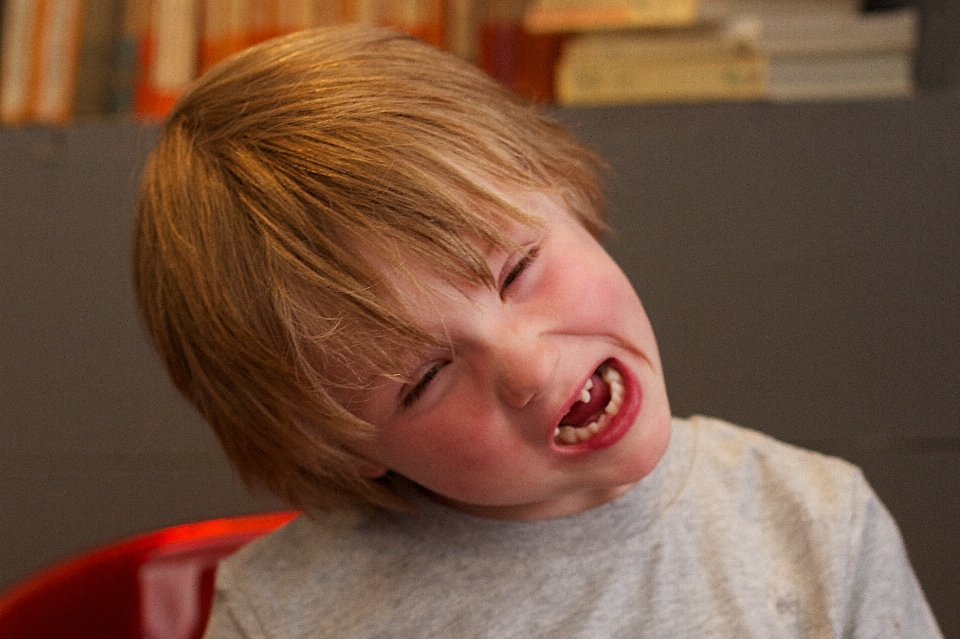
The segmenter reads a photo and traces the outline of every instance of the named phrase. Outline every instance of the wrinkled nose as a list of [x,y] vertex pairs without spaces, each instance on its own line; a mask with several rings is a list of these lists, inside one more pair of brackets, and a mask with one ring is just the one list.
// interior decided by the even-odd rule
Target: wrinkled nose
[[513,335],[497,346],[497,373],[498,393],[506,404],[521,409],[552,385],[560,354],[558,346],[548,338],[536,335]]

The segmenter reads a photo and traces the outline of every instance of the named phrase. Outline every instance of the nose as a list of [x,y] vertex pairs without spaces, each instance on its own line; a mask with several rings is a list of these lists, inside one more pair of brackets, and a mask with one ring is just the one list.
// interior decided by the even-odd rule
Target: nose
[[522,408],[529,403],[552,385],[560,355],[559,346],[546,336],[520,330],[513,331],[495,346],[496,354],[496,379],[498,394],[505,403],[516,408]]

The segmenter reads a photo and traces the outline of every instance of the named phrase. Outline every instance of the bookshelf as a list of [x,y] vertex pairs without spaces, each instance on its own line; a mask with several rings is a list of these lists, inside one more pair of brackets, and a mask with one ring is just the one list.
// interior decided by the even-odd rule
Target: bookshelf
[[[913,4],[918,17],[917,44],[886,42],[901,36],[867,28],[875,34],[869,47],[890,47],[882,51],[847,51],[860,38],[851,36],[845,44],[834,43],[836,34],[856,31],[862,16],[837,16],[853,10],[860,0],[822,0],[818,6],[836,6],[826,34],[801,46],[823,52],[836,47],[831,56],[808,56],[782,50],[783,40],[761,36],[747,56],[740,41],[751,28],[739,25],[733,38],[724,30],[692,39],[707,47],[679,45],[674,36],[656,37],[656,48],[679,49],[670,55],[649,57],[650,46],[611,46],[607,40],[562,44],[562,35],[521,33],[517,28],[526,0],[301,0],[279,3],[274,0],[164,0],[153,3],[153,12],[143,0],[6,0],[1,5],[8,23],[26,25],[46,14],[64,33],[37,28],[39,42],[53,43],[50,56],[41,45],[28,46],[30,29],[0,34],[4,73],[0,73],[0,121],[9,124],[36,122],[66,123],[74,119],[104,118],[107,112],[158,120],[197,70],[250,43],[308,26],[351,21],[370,21],[399,27],[473,60],[517,90],[542,102],[554,95],[581,104],[597,100],[597,83],[624,101],[624,86],[636,85],[638,100],[676,100],[809,99],[826,95],[890,97],[909,94],[914,83],[919,93],[960,91],[960,4],[946,0],[863,0],[865,5]],[[733,1],[760,4],[765,0],[703,0],[705,16],[725,15],[723,7]],[[17,65],[15,53],[33,49],[36,58],[66,61],[60,64]],[[787,42],[801,33],[821,30],[806,23],[803,29],[788,29]],[[612,69],[600,79],[586,80],[597,68]],[[71,56],[79,59],[77,79],[69,72]],[[893,17],[890,10],[872,13],[872,21]],[[561,56],[556,84],[567,89],[555,92],[553,68]],[[657,80],[645,83],[638,67]],[[34,78],[17,83],[8,77]],[[700,51],[720,47],[725,53]],[[678,7],[695,4],[674,0]],[[380,7],[373,15],[365,8]]]
[[[709,413],[857,462],[900,522],[912,560],[948,639],[960,639],[958,536],[960,528],[960,339],[960,252],[960,96],[943,94],[905,100],[818,104],[732,104],[553,110],[554,114],[611,161],[611,216],[618,233],[607,245],[636,285],[658,334],[675,414]],[[130,215],[136,172],[154,140],[155,128],[134,123],[99,122],[63,127],[0,128],[0,262],[2,266],[0,423],[1,587],[50,561],[124,535],[178,522],[278,507],[266,497],[248,497],[230,472],[206,428],[167,382],[138,325],[128,275]]]

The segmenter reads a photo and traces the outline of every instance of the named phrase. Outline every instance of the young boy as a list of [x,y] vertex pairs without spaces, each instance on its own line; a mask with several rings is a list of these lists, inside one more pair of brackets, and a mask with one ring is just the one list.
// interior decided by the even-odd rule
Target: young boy
[[307,514],[238,553],[221,565],[208,637],[940,637],[904,552],[896,527],[855,467],[708,418],[672,419],[654,334],[631,284],[595,239],[604,231],[597,159],[557,126],[518,102],[471,66],[391,31],[345,27],[293,35],[238,54],[202,78],[171,112],[144,173],[137,220],[135,265],[138,300],[153,339],[176,386],[202,412],[245,481],[264,486]]

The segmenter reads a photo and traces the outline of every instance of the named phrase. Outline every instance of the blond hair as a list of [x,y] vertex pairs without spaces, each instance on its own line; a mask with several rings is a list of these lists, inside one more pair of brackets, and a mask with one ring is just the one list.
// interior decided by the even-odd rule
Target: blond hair
[[350,445],[372,429],[344,408],[343,396],[377,375],[397,375],[403,358],[432,340],[406,318],[401,300],[382,273],[413,260],[448,280],[493,285],[480,246],[509,246],[503,225],[532,219],[505,202],[489,185],[545,191],[559,198],[595,236],[604,228],[597,158],[562,129],[470,65],[408,37],[383,29],[351,27],[302,32],[258,45],[222,62],[194,85],[170,112],[142,175],[136,220],[134,270],[137,299],[148,330],[174,384],[211,424],[231,462],[248,484],[262,486],[297,508],[313,511],[360,503],[391,507],[399,504],[388,483],[364,478]]

